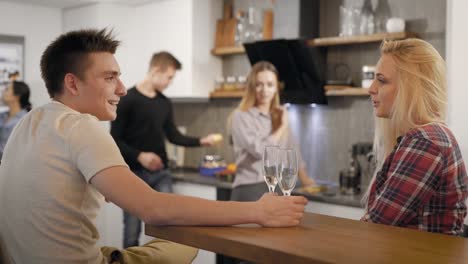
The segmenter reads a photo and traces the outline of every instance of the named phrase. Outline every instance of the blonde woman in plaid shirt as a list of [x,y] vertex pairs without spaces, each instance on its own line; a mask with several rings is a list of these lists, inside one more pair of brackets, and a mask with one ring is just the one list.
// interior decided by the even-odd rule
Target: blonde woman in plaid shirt
[[373,83],[369,90],[376,116],[375,149],[379,169],[371,182],[366,198],[366,213],[361,220],[372,222],[452,235],[460,235],[463,230],[463,221],[467,212],[465,203],[468,193],[467,186],[468,180],[464,164],[458,144],[452,132],[444,123],[447,93],[445,62],[436,50],[427,42],[417,39],[408,39],[397,41],[383,41],[381,48],[381,57],[377,65],[376,75]]

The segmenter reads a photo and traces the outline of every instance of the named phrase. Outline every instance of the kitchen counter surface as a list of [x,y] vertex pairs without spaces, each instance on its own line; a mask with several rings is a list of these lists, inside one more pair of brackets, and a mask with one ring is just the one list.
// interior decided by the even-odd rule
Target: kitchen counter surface
[[213,176],[204,176],[199,173],[198,169],[194,169],[190,168],[191,169],[177,169],[171,170],[173,177],[174,181],[181,181],[190,183],[194,183],[203,185],[207,185],[212,186],[217,188],[228,189],[232,189],[232,183],[224,181],[219,180],[217,177]]
[[303,195],[311,201],[321,202],[326,203],[347,206],[359,208],[364,208],[361,204],[362,195],[344,195],[337,192],[316,193],[312,194],[298,190],[294,190],[292,194],[299,195]]
[[[212,186],[217,188],[226,189],[232,189],[232,183],[220,180],[213,176],[204,176],[200,175],[198,170],[190,168],[191,169],[173,169],[172,172],[174,181],[178,181]],[[361,195],[343,195],[338,192],[331,192],[311,194],[306,192],[303,192],[298,189],[292,193],[298,195],[303,195],[311,201],[321,202],[326,203],[347,206],[353,207],[362,208],[360,201],[362,197]]]

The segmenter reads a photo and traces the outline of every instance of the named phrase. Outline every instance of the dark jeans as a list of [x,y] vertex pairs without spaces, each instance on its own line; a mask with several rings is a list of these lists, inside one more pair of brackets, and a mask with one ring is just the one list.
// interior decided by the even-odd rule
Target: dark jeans
[[[153,172],[143,169],[142,170],[134,171],[135,174],[143,180],[150,186],[154,189],[160,192],[172,193],[172,177],[169,170],[165,169]],[[134,216],[124,211],[124,230],[123,247],[125,248],[139,245],[139,238],[141,231],[141,220]]]

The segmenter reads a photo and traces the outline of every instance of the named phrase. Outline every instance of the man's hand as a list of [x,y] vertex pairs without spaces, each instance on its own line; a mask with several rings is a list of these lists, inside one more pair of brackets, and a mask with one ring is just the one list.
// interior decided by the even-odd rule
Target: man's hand
[[160,157],[156,154],[152,152],[141,152],[138,157],[137,159],[140,164],[145,168],[151,171],[155,171],[163,168],[165,166],[164,165]]
[[200,144],[203,146],[212,146],[219,143],[223,140],[223,136],[220,134],[210,134],[200,139]]
[[263,226],[268,227],[278,227],[295,226],[299,224],[302,219],[304,215],[305,205],[308,203],[307,199],[301,196],[278,196],[268,193],[262,196],[256,203],[258,204],[258,208],[257,213],[258,218],[257,223]]

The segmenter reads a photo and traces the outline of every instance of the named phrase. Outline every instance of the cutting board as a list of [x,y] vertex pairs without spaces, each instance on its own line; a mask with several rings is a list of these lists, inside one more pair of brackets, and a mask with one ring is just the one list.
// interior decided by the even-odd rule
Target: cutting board
[[229,18],[231,19],[224,19],[223,41],[223,46],[234,46],[235,44],[235,38],[237,22],[237,19],[233,18]]
[[225,20],[223,19],[218,19],[216,25],[215,41],[214,46],[216,48],[221,47],[225,44],[223,44],[224,41],[223,36]]
[[273,14],[273,10],[265,10],[263,16],[263,39],[267,40],[273,38],[273,25],[274,19],[273,21],[274,16]]
[[235,38],[237,23],[237,19],[232,17],[232,9],[233,11],[232,5],[226,5],[224,8],[224,14],[223,19],[217,19],[216,29],[215,42],[214,44],[215,48],[222,47],[230,46],[234,46],[235,42]]

